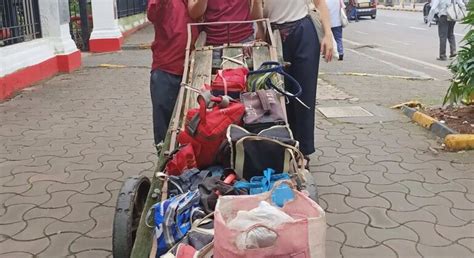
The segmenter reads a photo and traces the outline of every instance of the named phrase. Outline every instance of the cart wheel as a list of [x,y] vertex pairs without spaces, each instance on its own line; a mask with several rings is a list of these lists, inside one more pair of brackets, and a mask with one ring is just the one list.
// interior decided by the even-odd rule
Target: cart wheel
[[139,176],[129,177],[124,182],[118,196],[117,201],[113,225],[113,247],[113,258],[129,258],[131,253],[140,221],[141,215],[143,211],[150,186],[150,180],[146,177],[141,175]]

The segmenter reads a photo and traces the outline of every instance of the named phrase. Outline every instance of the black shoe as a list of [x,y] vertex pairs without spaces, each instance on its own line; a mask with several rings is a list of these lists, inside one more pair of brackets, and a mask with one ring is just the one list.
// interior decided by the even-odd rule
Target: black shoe
[[457,56],[457,53],[453,53],[455,54],[452,54],[448,57],[453,58]]
[[437,60],[442,61],[446,61],[447,59],[447,57],[445,56],[441,56],[437,58]]
[[309,156],[304,156],[305,162],[306,160],[305,169],[309,171],[310,165],[310,160]]
[[341,61],[343,61],[343,56],[345,55],[339,55],[339,56],[338,60]]

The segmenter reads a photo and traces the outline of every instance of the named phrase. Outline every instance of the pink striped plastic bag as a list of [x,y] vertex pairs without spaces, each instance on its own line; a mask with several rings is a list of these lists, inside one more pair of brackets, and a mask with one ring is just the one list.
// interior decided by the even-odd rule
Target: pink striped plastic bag
[[[298,191],[294,190],[295,199],[285,204],[282,210],[295,219],[295,221],[282,224],[275,228],[271,228],[261,225],[256,225],[244,230],[232,230],[227,225],[236,215],[239,210],[250,210],[256,208],[261,201],[270,201],[272,191],[256,195],[236,196],[223,196],[219,198],[216,207],[214,225],[215,232],[214,241],[214,257],[221,258],[248,257],[248,258],[261,257],[269,258],[272,257],[325,258],[325,241],[326,229],[325,212],[320,206],[304,194]],[[249,249],[239,249],[236,244],[236,240],[240,234],[246,234],[251,230],[260,226],[272,230],[277,236],[272,246],[263,248]]]

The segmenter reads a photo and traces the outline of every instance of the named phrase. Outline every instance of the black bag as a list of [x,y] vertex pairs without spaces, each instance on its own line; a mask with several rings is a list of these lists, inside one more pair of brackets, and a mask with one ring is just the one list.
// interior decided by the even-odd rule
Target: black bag
[[289,152],[289,147],[298,148],[299,144],[293,137],[292,133],[288,126],[281,125],[277,125],[264,130],[257,134],[253,134],[241,127],[236,125],[232,125],[228,128],[227,135],[227,145],[230,150],[229,156],[231,165],[238,177],[249,180],[254,176],[260,176],[265,169],[271,168],[277,171],[288,172],[290,168],[290,163],[291,155]]

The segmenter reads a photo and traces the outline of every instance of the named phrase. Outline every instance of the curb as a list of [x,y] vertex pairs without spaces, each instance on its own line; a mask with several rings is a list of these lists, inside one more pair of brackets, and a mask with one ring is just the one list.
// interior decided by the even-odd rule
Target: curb
[[474,149],[474,134],[459,134],[454,130],[448,127],[444,124],[433,118],[425,114],[414,109],[404,105],[401,109],[403,113],[413,121],[423,127],[431,131],[435,135],[443,139],[444,139],[444,143],[447,149],[452,151],[456,151]]
[[423,12],[423,10],[415,9],[401,8],[393,7],[377,6],[377,9],[385,10],[398,11],[416,12]]
[[449,150],[465,150],[474,149],[474,134],[450,134],[449,136],[448,134],[444,140],[444,142],[446,146]]

